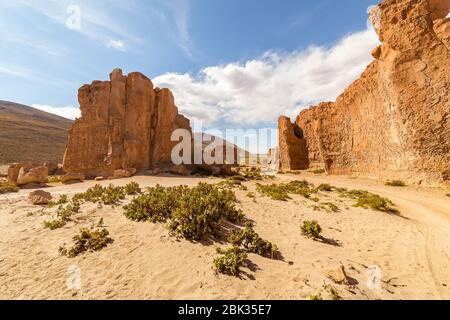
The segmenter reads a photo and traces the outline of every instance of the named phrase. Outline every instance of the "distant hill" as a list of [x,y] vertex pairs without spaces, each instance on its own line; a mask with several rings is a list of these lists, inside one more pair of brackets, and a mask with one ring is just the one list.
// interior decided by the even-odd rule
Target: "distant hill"
[[8,164],[24,160],[37,162],[52,161],[61,163],[66,145],[67,139],[68,131],[74,121],[27,106],[0,100],[0,164]]

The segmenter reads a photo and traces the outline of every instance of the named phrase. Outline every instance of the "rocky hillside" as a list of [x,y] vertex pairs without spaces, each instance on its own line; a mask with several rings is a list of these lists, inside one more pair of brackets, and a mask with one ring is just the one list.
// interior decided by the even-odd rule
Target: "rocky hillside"
[[0,164],[7,164],[24,160],[40,162],[47,161],[53,161],[62,162],[67,140],[68,131],[73,121],[51,114],[23,105],[0,100]]
[[373,51],[374,60],[359,78],[334,102],[323,103],[302,112],[293,124],[286,118],[280,118],[280,155],[283,169],[303,169],[307,167],[324,167],[331,174],[355,174],[383,179],[400,178],[414,183],[439,184],[450,184],[450,58],[449,37],[450,19],[446,17],[450,8],[450,0],[385,0],[371,11],[371,19],[382,44]]

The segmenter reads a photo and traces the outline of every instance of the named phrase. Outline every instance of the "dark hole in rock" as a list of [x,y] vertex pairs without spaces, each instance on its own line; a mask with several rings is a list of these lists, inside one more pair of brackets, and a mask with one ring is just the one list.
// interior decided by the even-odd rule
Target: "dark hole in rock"
[[294,132],[295,136],[299,139],[302,139],[304,136],[303,130],[297,125],[295,125],[294,128]]

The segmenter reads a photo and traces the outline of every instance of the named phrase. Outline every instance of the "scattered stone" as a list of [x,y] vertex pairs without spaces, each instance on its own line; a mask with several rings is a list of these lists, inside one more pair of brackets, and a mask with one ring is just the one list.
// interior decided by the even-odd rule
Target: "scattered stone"
[[330,278],[334,283],[339,284],[348,284],[348,278],[346,274],[344,266],[341,265],[340,267],[334,270],[330,270],[327,274],[328,278]]
[[37,190],[32,192],[31,192],[28,197],[28,200],[34,205],[47,205],[52,199],[53,198],[50,193],[46,192],[42,190]]
[[105,180],[105,177],[101,176],[96,177],[94,180],[97,181],[101,181]]
[[178,165],[169,169],[170,173],[177,175],[184,176],[186,176],[190,174],[190,169],[189,171],[185,165]]

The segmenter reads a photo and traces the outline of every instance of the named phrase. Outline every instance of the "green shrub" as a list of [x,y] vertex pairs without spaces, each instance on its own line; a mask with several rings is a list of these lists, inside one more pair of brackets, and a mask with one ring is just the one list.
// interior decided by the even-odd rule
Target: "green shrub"
[[217,248],[217,253],[221,256],[214,259],[213,264],[216,272],[233,276],[238,276],[240,272],[240,267],[244,266],[246,262],[248,256],[242,249],[235,247],[225,250]]
[[329,192],[333,191],[333,187],[331,185],[327,184],[322,184],[316,189],[319,191]]
[[286,184],[277,184],[265,185],[257,184],[257,191],[263,195],[270,197],[274,200],[285,201],[291,199],[290,194],[302,195],[306,198],[310,198],[311,194],[315,192],[314,186],[305,180],[298,180],[292,181]]
[[319,225],[317,221],[304,221],[302,226],[301,227],[302,233],[309,238],[316,239],[320,238],[320,233],[321,235],[322,229],[320,225]]
[[315,301],[319,300],[323,300],[323,299],[320,293],[316,294],[314,294],[309,296],[309,300],[317,300]]
[[83,201],[107,205],[114,205],[119,204],[121,200],[125,199],[126,196],[124,187],[114,187],[112,184],[105,188],[100,185],[96,185],[86,190],[86,192],[76,194],[71,200],[77,202]]
[[240,221],[243,217],[242,211],[236,208],[237,199],[234,193],[228,190],[222,190],[216,186],[200,183],[199,185],[191,189],[182,196],[177,207],[168,222],[167,226],[171,234],[180,237],[193,241],[199,241],[208,235],[216,235],[218,231],[220,219],[224,219],[233,223]]
[[20,188],[15,185],[10,183],[6,181],[0,181],[0,194],[12,193],[16,193],[20,191]]
[[51,183],[61,183],[62,181],[61,176],[49,176],[48,178],[48,182]]
[[241,181],[232,179],[227,179],[227,180],[219,182],[217,185],[219,188],[223,189],[227,189],[229,190],[237,188],[244,191],[247,191],[248,189],[247,187],[243,185]]
[[55,230],[64,227],[67,223],[68,222],[61,219],[56,219],[54,220],[48,221],[44,221],[44,227],[51,230]]
[[326,170],[322,168],[322,169],[311,170],[310,172],[315,173],[313,174],[317,174],[317,175],[326,173]]
[[80,204],[77,202],[73,202],[71,203],[70,203],[65,206],[61,204],[58,209],[57,212],[57,219],[50,221],[44,221],[44,227],[51,230],[55,230],[64,227],[71,219],[72,215],[78,213],[80,209]]
[[102,249],[114,241],[109,237],[109,233],[107,229],[98,229],[92,228],[90,229],[80,229],[80,234],[75,236],[73,239],[74,243],[73,247],[68,250],[62,245],[59,249],[60,254],[68,256],[69,258],[73,258],[85,252],[91,252],[98,251]]
[[304,196],[306,198],[310,198],[311,194],[315,192],[314,187],[314,186],[307,181],[305,180],[297,180],[289,182],[285,185],[286,191],[291,194],[295,194]]
[[338,290],[334,287],[330,285],[331,286],[326,286],[326,288],[329,294],[331,299],[334,300],[342,300],[342,298],[339,294]]
[[405,187],[406,185],[407,184],[403,181],[399,180],[391,180],[393,181],[388,181],[384,184],[388,186],[399,187]]
[[258,183],[257,186],[257,191],[261,194],[265,196],[269,197],[273,200],[284,201],[291,199],[283,185],[272,184],[270,185],[262,185]]
[[142,191],[138,183],[133,181],[129,183],[124,187],[126,195],[133,195],[140,194]]
[[349,198],[356,200],[355,207],[361,207],[367,209],[372,209],[376,211],[391,213],[398,213],[398,210],[392,207],[393,203],[388,199],[372,193],[362,190],[353,190],[347,191],[348,190],[341,192],[341,196]]
[[248,192],[246,195],[246,197],[253,199],[257,198],[256,197],[255,193],[253,192]]
[[158,185],[153,188],[148,188],[146,193],[132,200],[132,202],[128,205],[124,206],[125,216],[129,219],[135,221],[148,221],[154,223],[159,222],[164,223],[171,217],[172,213],[179,205],[180,200],[184,194],[188,192],[188,188],[184,186],[165,188]]
[[62,194],[64,195],[60,195],[58,200],[55,203],[54,201],[50,201],[47,206],[50,208],[54,207],[54,206],[66,204],[69,202],[68,197],[66,194]]
[[253,223],[248,221],[245,225],[245,228],[240,230],[235,230],[229,235],[228,240],[234,247],[244,247],[247,252],[254,253],[264,257],[269,257],[273,258],[274,254],[277,250],[277,246],[268,241],[263,239],[254,231],[254,227]]

